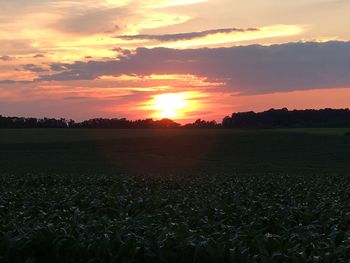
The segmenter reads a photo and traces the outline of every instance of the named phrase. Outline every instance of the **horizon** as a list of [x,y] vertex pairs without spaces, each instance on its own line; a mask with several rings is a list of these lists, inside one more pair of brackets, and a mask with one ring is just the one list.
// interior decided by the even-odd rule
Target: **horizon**
[[110,118],[144,119],[149,118],[156,119],[169,118],[181,123],[188,123],[200,118],[219,121],[229,112],[261,111],[271,108],[313,109],[349,107],[350,88],[350,34],[344,26],[350,19],[347,14],[350,10],[350,2],[333,0],[314,0],[303,3],[286,0],[282,6],[278,0],[268,0],[261,4],[253,1],[207,0],[116,1],[112,0],[80,1],[39,0],[28,2],[21,0],[3,3],[0,12],[0,39],[2,46],[0,53],[0,113],[9,116],[31,116],[83,120],[97,117]]
[[170,121],[174,123],[174,124],[178,124],[182,127],[188,125],[194,124],[197,121],[211,122],[215,121],[215,124],[222,125],[225,118],[231,118],[238,114],[253,113],[258,115],[259,114],[267,113],[273,111],[281,111],[286,110],[289,112],[299,112],[314,111],[318,112],[330,110],[333,111],[350,111],[350,108],[326,108],[314,109],[310,108],[302,109],[289,109],[285,107],[281,108],[272,108],[261,111],[256,111],[250,110],[252,111],[233,112],[224,116],[219,120],[201,118],[197,118],[196,120],[188,122],[177,121],[176,119],[166,118],[168,117],[160,118],[156,119],[151,117],[148,118],[130,119],[123,117],[105,118],[101,116],[97,117],[79,120],[61,117],[51,117],[45,116],[41,117],[33,116],[8,116],[10,115],[5,116],[0,113],[0,118],[28,118],[26,119],[34,118],[38,120],[51,119],[60,120],[62,119],[66,121],[72,121],[77,124],[82,123],[86,121],[101,119],[108,120],[124,120],[132,122],[143,121],[150,120],[155,122],[160,121]]

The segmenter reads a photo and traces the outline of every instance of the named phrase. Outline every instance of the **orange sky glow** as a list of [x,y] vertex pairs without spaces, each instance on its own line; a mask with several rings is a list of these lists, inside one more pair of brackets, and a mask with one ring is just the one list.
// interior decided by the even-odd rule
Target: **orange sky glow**
[[273,108],[305,109],[310,108],[348,108],[350,103],[350,33],[346,27],[350,22],[350,2],[334,0],[285,1],[275,0],[258,1],[250,0],[156,0],[110,0],[84,1],[37,0],[31,1],[20,0],[2,2],[0,8],[0,115],[13,116],[53,117],[81,120],[98,117],[139,119],[150,118],[170,118],[182,123],[192,122],[198,118],[221,121],[223,117],[237,111],[261,111]]

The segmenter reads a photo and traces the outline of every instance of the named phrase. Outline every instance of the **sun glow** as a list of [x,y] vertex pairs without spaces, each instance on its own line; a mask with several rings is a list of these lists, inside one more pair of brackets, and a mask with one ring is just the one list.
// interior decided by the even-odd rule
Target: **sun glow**
[[157,112],[157,117],[160,118],[175,118],[180,116],[181,112],[184,108],[189,106],[188,100],[187,102],[185,94],[181,93],[169,93],[167,94],[163,94],[157,95],[154,99],[154,107],[153,107]]

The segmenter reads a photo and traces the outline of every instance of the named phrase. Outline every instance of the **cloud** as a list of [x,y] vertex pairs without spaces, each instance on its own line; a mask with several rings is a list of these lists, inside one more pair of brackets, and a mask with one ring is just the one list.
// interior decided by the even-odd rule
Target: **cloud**
[[157,2],[159,8],[169,7],[182,6],[197,4],[209,1],[210,0],[175,0],[161,1],[157,0],[156,2]]
[[255,28],[242,29],[238,28],[224,28],[222,29],[217,29],[195,32],[171,34],[156,35],[148,34],[130,35],[126,35],[116,36],[116,39],[117,38],[125,40],[154,40],[164,42],[172,41],[189,40],[197,38],[205,37],[210,35],[219,34],[229,34],[235,32],[246,32],[259,31],[259,29]]
[[[17,57],[21,55],[26,55],[35,53],[39,52],[38,48],[32,46],[32,40],[26,39],[3,39],[0,35],[1,47],[1,51],[6,54],[12,54]],[[2,56],[5,57],[9,57],[7,56]]]
[[64,97],[64,100],[82,100],[89,99],[89,97],[85,96],[67,96],[69,97]]
[[226,83],[226,90],[232,92],[239,92],[243,94],[259,94],[300,90],[340,87],[350,87],[350,42],[335,42],[317,43],[319,42],[294,43],[266,46],[256,45],[225,48],[211,48],[187,49],[183,50],[164,48],[156,48],[152,49],[140,48],[133,53],[126,57],[122,57],[117,60],[78,62],[71,64],[63,64],[59,68],[59,64],[55,64],[55,68],[65,69],[55,74],[41,76],[37,81],[46,81],[55,80],[59,81],[72,80],[93,80],[103,76],[114,76],[129,75],[148,76],[154,74],[176,74],[183,75],[187,74],[205,78],[209,81],[218,81]]
[[77,14],[71,14],[66,16],[60,20],[56,22],[53,26],[57,29],[66,33],[82,35],[98,34],[107,33],[114,33],[121,30],[121,26],[117,22],[126,20],[124,19],[129,13],[128,9],[116,7],[118,8],[89,8]]
[[9,61],[13,59],[9,56],[5,55],[6,56],[0,56],[0,60],[3,61]]
[[16,84],[29,84],[33,83],[32,81],[20,80],[8,80],[4,79],[6,80],[0,80],[0,84],[11,84],[9,85]]
[[50,69],[53,71],[61,71],[68,70],[70,65],[71,64],[63,63],[53,63],[51,64],[50,65]]
[[32,57],[34,58],[45,58],[45,55],[43,54],[37,54]]
[[113,48],[112,51],[114,51],[118,53],[118,58],[126,57],[131,55],[131,51],[127,49],[122,49],[124,48],[116,47],[118,48]]
[[29,71],[37,73],[45,72],[46,70],[39,66],[32,64],[25,64],[27,65],[23,65],[23,69]]

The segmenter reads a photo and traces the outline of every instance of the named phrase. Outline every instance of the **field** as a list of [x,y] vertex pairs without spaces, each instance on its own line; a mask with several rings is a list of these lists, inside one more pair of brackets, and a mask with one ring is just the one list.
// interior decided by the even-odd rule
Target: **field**
[[350,254],[350,136],[345,136],[347,129],[302,129],[298,130],[38,130],[0,130],[0,262],[348,262]]

